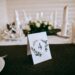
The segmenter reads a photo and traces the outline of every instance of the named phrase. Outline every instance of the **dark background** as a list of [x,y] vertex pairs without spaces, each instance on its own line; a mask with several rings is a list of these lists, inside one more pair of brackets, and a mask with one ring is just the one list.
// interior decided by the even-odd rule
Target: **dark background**
[[0,56],[7,55],[7,56],[8,57],[4,58],[5,62],[5,66],[1,73],[0,74],[1,75],[35,75],[33,74],[42,75],[75,75],[75,45],[73,44],[62,44],[58,45],[49,45],[51,50],[52,59],[36,65],[33,65],[32,59],[30,54],[30,56],[27,56],[27,47],[26,45],[18,46],[19,45],[13,46],[0,46]]

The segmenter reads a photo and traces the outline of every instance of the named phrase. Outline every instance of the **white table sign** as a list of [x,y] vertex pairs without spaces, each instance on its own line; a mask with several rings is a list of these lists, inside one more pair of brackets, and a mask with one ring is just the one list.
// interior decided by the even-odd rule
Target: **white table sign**
[[52,57],[50,51],[49,44],[47,39],[47,35],[46,32],[41,32],[39,33],[29,34],[28,37],[29,44],[31,55],[32,55],[33,63],[36,64],[43,62],[47,60],[52,59]]

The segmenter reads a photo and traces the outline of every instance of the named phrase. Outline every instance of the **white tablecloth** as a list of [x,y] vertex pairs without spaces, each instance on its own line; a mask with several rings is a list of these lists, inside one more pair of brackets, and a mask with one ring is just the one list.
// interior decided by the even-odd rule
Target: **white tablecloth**
[[[15,45],[27,45],[27,37],[22,37],[17,39],[12,41],[12,40],[7,41],[5,40],[0,41],[0,46]],[[48,36],[48,40],[49,44],[62,44],[71,43],[71,39],[69,38],[65,38],[57,36]]]

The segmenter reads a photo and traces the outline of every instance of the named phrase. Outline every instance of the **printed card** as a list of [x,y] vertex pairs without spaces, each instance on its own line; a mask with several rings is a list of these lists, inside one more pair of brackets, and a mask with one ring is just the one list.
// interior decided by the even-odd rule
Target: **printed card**
[[30,34],[28,36],[29,47],[31,48],[29,48],[32,56],[33,62],[35,64],[37,64],[48,60],[52,59],[52,58],[50,50],[48,41],[46,32],[42,32],[38,33]]

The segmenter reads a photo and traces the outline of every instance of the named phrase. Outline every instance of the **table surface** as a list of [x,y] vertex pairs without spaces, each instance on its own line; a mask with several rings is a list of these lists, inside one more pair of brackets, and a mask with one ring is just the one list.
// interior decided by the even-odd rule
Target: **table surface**
[[61,44],[57,45],[57,44],[55,45],[51,45],[49,46],[51,51],[52,59],[36,65],[33,65],[33,63],[31,55],[29,56],[27,56],[27,47],[26,45],[22,45],[18,46],[20,45],[10,46],[0,46],[0,56],[6,55],[7,53],[7,57],[5,59],[6,64],[4,68],[0,74],[3,75],[25,75],[23,74],[28,75],[32,75],[36,74],[41,75],[57,75],[55,74],[60,75],[75,75],[75,45],[73,44],[63,44],[59,45]]
[[[8,40],[4,40],[0,41],[0,46],[4,46],[15,45],[27,45],[27,37],[22,37],[20,38],[19,38],[15,40],[11,41],[13,40],[9,40],[8,42]],[[48,36],[48,40],[49,44],[63,44],[72,43],[72,39],[70,38],[65,38],[57,36]]]

